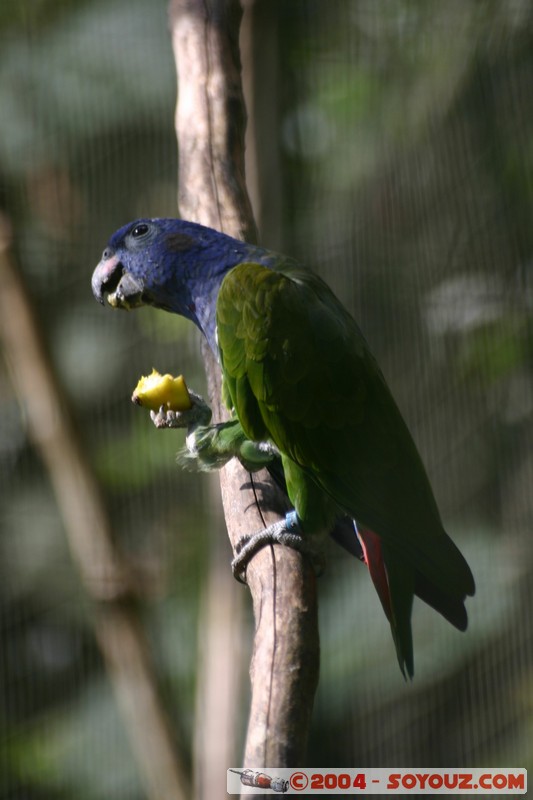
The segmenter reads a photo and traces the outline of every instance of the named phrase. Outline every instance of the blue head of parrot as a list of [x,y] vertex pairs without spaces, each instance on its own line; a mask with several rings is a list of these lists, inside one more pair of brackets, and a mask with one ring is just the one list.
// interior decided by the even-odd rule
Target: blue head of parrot
[[214,343],[216,298],[222,281],[226,273],[237,264],[247,260],[259,260],[267,265],[272,254],[204,226],[182,220],[181,219],[139,219],[122,227],[111,236],[92,277],[92,291],[97,300],[103,304],[106,296],[110,305],[126,309],[149,305],[179,314],[193,321],[205,334],[213,347]]

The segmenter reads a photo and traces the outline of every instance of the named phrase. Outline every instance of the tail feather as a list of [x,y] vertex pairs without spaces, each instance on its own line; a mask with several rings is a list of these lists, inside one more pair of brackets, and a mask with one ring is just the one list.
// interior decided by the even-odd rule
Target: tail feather
[[414,594],[415,575],[413,569],[403,561],[388,557],[386,547],[383,547],[383,559],[388,582],[391,601],[391,615],[390,624],[400,668],[405,679],[406,673],[412,680],[414,673],[414,662],[411,617]]
[[459,630],[464,632],[467,628],[468,621],[467,614],[463,599],[451,596],[446,594],[432,584],[418,571],[415,575],[415,594],[427,604],[442,615],[446,620]]
[[400,667],[403,674],[412,678],[414,673],[411,622],[412,599],[415,594],[439,613],[460,631],[467,630],[467,614],[464,604],[465,594],[452,583],[449,592],[444,591],[442,585],[437,585],[419,570],[410,565],[404,557],[368,528],[356,527],[357,534],[363,553],[363,557],[390,625]]
[[411,623],[411,615],[414,592],[414,574],[412,569],[400,561],[388,558],[384,552],[380,538],[370,530],[362,528],[355,528],[363,551],[364,559],[385,613],[389,621],[400,668],[404,677],[412,678],[414,674],[414,662]]

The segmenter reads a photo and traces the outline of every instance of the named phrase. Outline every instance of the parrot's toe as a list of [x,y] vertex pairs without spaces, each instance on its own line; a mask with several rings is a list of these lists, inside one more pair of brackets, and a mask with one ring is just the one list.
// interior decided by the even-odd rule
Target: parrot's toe
[[324,572],[325,562],[323,551],[313,546],[313,541],[303,533],[298,515],[295,511],[290,511],[284,519],[275,523],[264,529],[253,534],[243,536],[236,545],[237,554],[231,564],[234,577],[242,583],[246,583],[246,567],[256,553],[265,546],[271,544],[281,544],[296,550],[309,558],[316,574],[320,575]]
[[153,410],[150,411],[150,417],[156,428],[161,429],[175,427],[175,419],[176,415],[175,412],[167,409],[162,405],[157,412]]
[[191,403],[191,408],[181,411],[173,410],[162,404],[158,411],[150,410],[150,416],[156,428],[161,429],[169,428],[173,429],[178,428],[185,428],[193,430],[199,426],[207,425],[211,419],[212,413],[210,408],[201,396],[192,391],[188,391]]

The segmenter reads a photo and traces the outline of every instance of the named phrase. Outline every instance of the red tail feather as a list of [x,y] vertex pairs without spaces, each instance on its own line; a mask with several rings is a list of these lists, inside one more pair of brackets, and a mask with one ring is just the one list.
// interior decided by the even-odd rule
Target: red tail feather
[[392,613],[391,608],[391,601],[388,580],[382,553],[381,543],[379,538],[373,531],[361,527],[357,527],[356,532],[363,551],[364,559],[385,613],[390,623]]

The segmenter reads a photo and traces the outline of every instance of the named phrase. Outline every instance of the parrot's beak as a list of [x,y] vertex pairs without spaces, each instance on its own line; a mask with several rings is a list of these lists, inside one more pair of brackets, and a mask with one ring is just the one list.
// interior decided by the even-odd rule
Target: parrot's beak
[[91,284],[94,297],[103,305],[107,293],[107,301],[111,306],[128,310],[142,305],[146,302],[143,293],[143,285],[141,280],[126,272],[117,255],[112,255],[101,260],[93,274]]

